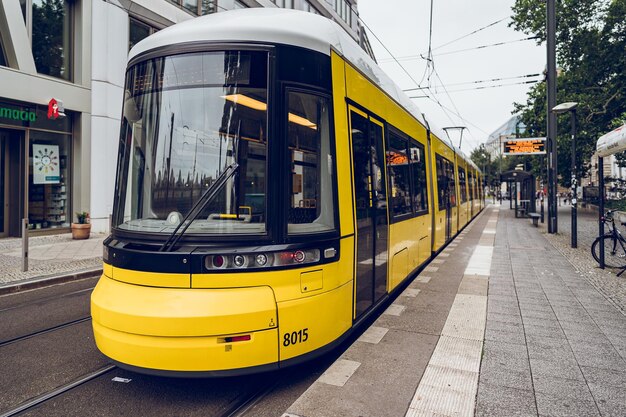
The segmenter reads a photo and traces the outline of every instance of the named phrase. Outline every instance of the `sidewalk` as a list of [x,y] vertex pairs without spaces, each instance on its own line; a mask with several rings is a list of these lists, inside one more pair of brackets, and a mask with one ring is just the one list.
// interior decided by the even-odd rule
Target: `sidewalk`
[[107,235],[93,234],[87,240],[72,240],[71,234],[62,234],[49,236],[33,237],[29,238],[29,266],[28,271],[22,273],[22,242],[20,238],[9,238],[0,240],[0,289],[20,283],[34,281],[48,278],[66,276],[79,276],[84,273],[95,272],[102,269],[102,243]]
[[285,416],[379,416],[622,416],[626,415],[626,327],[624,279],[594,266],[586,240],[593,237],[594,214],[579,213],[579,249],[568,248],[570,236],[565,226],[569,205],[559,211],[559,235],[548,235],[543,227],[533,227],[529,219],[515,219],[513,211],[504,206],[489,207],[427,267],[388,309],[288,410]]

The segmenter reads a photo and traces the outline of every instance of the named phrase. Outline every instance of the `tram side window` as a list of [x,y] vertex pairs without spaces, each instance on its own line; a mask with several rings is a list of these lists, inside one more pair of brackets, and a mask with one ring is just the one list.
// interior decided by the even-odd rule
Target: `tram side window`
[[464,203],[467,202],[467,195],[466,180],[466,176],[465,169],[459,166],[458,171],[459,178],[460,196],[460,203]]
[[403,215],[412,213],[410,183],[409,160],[407,152],[408,141],[391,131],[388,139],[386,154],[389,183],[391,206],[393,216],[398,217]]
[[454,173],[454,164],[445,158],[437,154],[436,157],[437,179],[438,183],[438,196],[439,210],[442,210],[446,208],[448,203],[450,207],[456,207],[456,189]]
[[440,155],[436,155],[436,165],[437,177],[438,199],[438,207],[440,211],[446,208],[445,200],[446,196],[447,184],[447,178],[445,175],[444,159]]
[[331,149],[330,132],[330,103],[327,98],[315,95],[291,91],[288,95],[288,143],[291,160],[291,170],[289,190],[288,232],[292,234],[314,233],[335,230],[335,215],[333,193],[333,173],[334,157]]
[[470,200],[474,201],[474,191],[475,193],[474,186],[474,176],[471,170],[469,173],[469,188]]
[[426,164],[424,151],[424,147],[420,144],[412,142],[410,145],[410,155],[411,173],[413,180],[413,202],[415,210],[418,213],[428,211],[427,180],[426,175]]
[[457,203],[456,198],[456,183],[454,173],[454,164],[447,160],[445,160],[446,166],[446,173],[448,180],[449,189],[450,207],[456,207]]

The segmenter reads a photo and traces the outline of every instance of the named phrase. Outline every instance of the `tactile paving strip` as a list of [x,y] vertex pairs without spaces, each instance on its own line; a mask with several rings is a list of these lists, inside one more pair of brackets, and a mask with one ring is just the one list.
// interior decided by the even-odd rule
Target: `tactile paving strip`
[[[458,293],[450,311],[439,340],[405,416],[415,417],[453,416],[472,417],[474,413],[486,320],[487,296],[482,295]],[[476,246],[465,271],[465,275],[476,280],[488,279],[493,252],[493,231],[495,227],[488,225],[481,235],[480,244]],[[492,218],[488,221],[494,224],[498,220]]]

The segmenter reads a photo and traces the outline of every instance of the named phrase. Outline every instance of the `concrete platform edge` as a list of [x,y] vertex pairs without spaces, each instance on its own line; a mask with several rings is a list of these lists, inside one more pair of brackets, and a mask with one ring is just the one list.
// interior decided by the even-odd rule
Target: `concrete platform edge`
[[101,267],[99,267],[70,272],[71,273],[56,274],[31,278],[17,282],[12,282],[8,284],[0,285],[0,296],[13,293],[40,288],[72,281],[75,281],[100,275],[103,271]]

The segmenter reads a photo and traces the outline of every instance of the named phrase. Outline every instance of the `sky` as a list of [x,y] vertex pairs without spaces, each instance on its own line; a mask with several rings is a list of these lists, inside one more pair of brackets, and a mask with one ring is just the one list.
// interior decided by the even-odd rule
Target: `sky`
[[[541,80],[542,76],[518,78],[526,75],[543,73],[546,65],[545,43],[538,47],[536,40],[517,41],[530,36],[509,27],[514,0],[434,0],[431,47],[435,72],[426,71],[427,61],[421,58],[412,58],[420,55],[427,56],[429,41],[430,0],[358,0],[358,10],[380,66],[402,89],[430,86],[430,90],[407,91],[408,96],[423,96],[427,94],[432,97],[412,99],[431,123],[440,127],[463,126],[462,150],[468,154],[511,117],[515,102],[525,103],[527,94],[532,84],[518,84],[532,80]],[[458,146],[460,130],[448,130],[454,144]],[[400,61],[406,72],[394,61],[384,46]],[[476,88],[503,84],[510,85],[494,88]],[[505,45],[481,47],[505,41]]]

